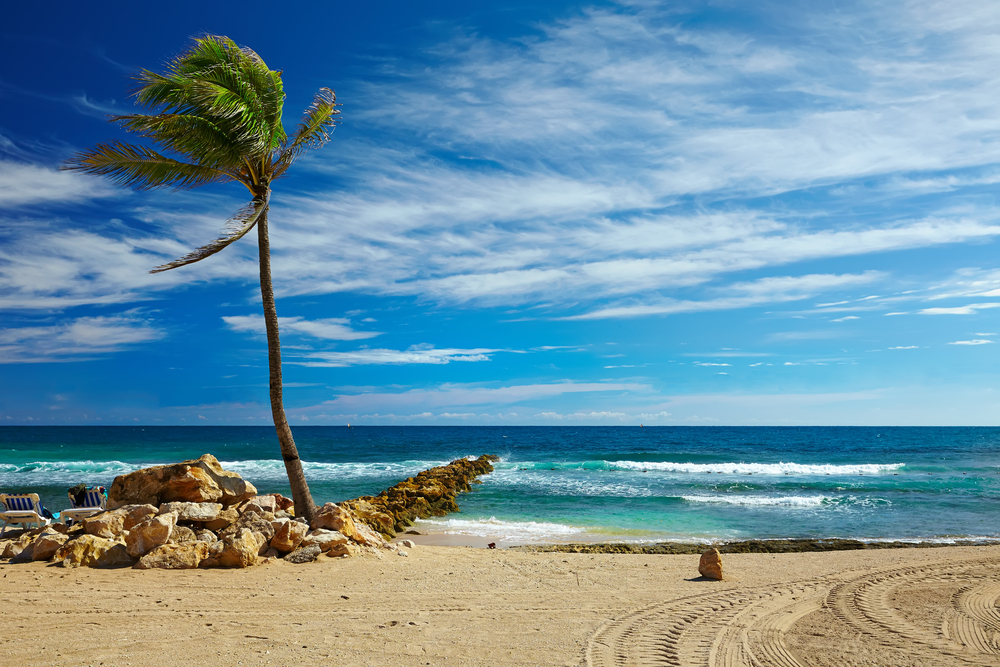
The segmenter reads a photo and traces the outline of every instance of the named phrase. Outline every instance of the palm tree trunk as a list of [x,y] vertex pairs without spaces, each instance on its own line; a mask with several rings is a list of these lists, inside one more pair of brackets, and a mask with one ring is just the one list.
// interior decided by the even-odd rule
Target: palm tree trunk
[[269,379],[270,397],[273,419],[294,502],[296,515],[311,521],[315,512],[315,505],[311,495],[293,437],[283,408],[281,359],[278,322],[271,278],[269,243],[267,225],[267,211],[264,211],[257,222],[259,249],[260,283],[268,345]]

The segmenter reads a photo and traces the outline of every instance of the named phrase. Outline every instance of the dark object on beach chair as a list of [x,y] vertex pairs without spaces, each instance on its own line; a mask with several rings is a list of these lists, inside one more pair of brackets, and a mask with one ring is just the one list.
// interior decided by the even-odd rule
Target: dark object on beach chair
[[496,543],[494,542],[492,542],[487,545],[489,549],[495,549],[496,547]]
[[[70,525],[70,521],[79,521],[84,518],[106,511],[106,496],[105,487],[87,487],[84,483],[70,488],[67,493],[73,504],[72,508],[64,510],[61,515],[64,524]],[[78,493],[83,486],[83,493]]]

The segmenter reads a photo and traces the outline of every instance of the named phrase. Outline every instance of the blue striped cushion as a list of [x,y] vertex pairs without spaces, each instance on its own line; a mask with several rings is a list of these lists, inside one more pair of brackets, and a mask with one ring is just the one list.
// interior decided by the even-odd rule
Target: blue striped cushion
[[97,489],[87,490],[85,501],[83,507],[102,507],[103,494]]
[[9,511],[34,511],[34,506],[31,498],[25,497],[8,497],[5,504]]

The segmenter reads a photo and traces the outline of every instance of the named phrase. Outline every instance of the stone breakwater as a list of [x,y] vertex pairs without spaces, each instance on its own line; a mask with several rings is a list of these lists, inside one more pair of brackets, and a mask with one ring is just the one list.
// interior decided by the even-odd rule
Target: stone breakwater
[[[456,511],[455,494],[470,490],[476,476],[490,472],[497,457],[484,456],[474,462],[464,459],[423,472],[376,496],[321,506],[310,524],[295,516],[293,501],[278,494],[257,495],[256,487],[236,473],[224,470],[215,457],[207,454],[196,460],[144,469],[114,478],[108,497],[108,509],[71,525],[55,524],[21,532],[10,540],[0,541],[0,558],[9,558],[12,562],[49,561],[66,567],[191,569],[196,568],[242,568],[273,561],[305,563],[321,557],[380,556],[386,553],[408,554],[386,540],[382,534],[395,535],[394,528],[411,524],[414,518]],[[400,542],[400,546],[413,547],[412,543]]]
[[457,493],[471,491],[471,483],[478,483],[478,477],[493,472],[492,462],[498,461],[500,457],[493,455],[484,455],[475,460],[459,459],[445,465],[426,470],[382,492],[377,496],[366,496],[338,503],[341,507],[350,510],[362,521],[385,537],[390,539],[413,524],[415,519],[442,516],[459,510],[456,500]]

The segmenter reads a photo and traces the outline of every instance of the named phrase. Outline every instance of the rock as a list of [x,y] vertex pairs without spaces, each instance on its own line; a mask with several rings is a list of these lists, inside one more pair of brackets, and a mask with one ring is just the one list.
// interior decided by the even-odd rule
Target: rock
[[279,510],[274,513],[275,519],[290,519],[294,518],[294,514],[288,511],[284,510]]
[[156,547],[144,555],[134,567],[138,569],[193,569],[198,567],[202,560],[208,557],[210,547],[207,543],[199,541],[193,541],[182,544],[167,544]]
[[258,546],[258,556],[263,556],[267,551],[270,547],[268,538],[261,533],[257,531],[253,531],[253,536]]
[[343,508],[333,503],[327,503],[318,509],[310,525],[314,529],[327,529],[339,532],[349,538],[353,538],[356,532],[356,526],[349,510]]
[[312,545],[299,548],[285,556],[284,559],[287,562],[299,564],[313,561],[323,552],[318,545]]
[[273,495],[265,495],[261,496],[256,496],[251,498],[246,501],[239,507],[239,512],[244,513],[249,509],[251,505],[265,512],[273,513],[279,509],[276,499]]
[[347,544],[348,538],[339,532],[322,529],[318,529],[309,533],[301,542],[301,546],[318,545],[322,551],[327,552],[338,545]]
[[411,549],[417,545],[411,540],[402,540],[398,542],[398,546]]
[[0,554],[0,558],[8,558],[6,559],[14,558],[19,555],[26,545],[15,541],[10,541],[5,543],[2,554]]
[[217,557],[210,556],[202,560],[199,564],[199,569],[205,569],[222,567],[221,563]]
[[118,509],[128,512],[123,524],[123,530],[131,530],[137,524],[149,517],[158,514],[158,508],[149,504],[140,504],[136,505],[127,505]]
[[174,528],[177,516],[174,512],[161,515],[149,517],[132,528],[126,539],[127,554],[134,557],[141,557],[153,548],[167,543]]
[[309,530],[309,525],[296,521],[285,521],[276,531],[270,541],[270,546],[283,553],[287,553],[296,550],[305,537]]
[[85,533],[108,539],[114,538],[124,530],[124,522],[128,512],[121,510],[107,511],[84,518],[80,522]]
[[215,531],[220,531],[228,527],[232,524],[239,518],[239,514],[235,508],[228,508],[220,512],[217,519],[203,524],[205,528]]
[[116,477],[109,490],[107,504],[109,509],[116,509],[128,504],[149,504],[158,506],[162,503],[178,501],[199,503],[217,502],[226,508],[256,495],[255,487],[235,473],[224,470],[214,456],[207,454],[198,459],[186,461],[178,464],[151,467]]
[[96,562],[91,567],[106,569],[130,567],[135,564],[136,559],[130,556],[127,552],[126,546],[121,543],[116,543],[96,558]]
[[360,498],[350,502],[350,508],[359,520],[383,534],[395,537],[396,531],[395,532],[396,517],[384,511],[384,507],[374,505],[366,498]]
[[713,548],[704,552],[700,559],[698,570],[701,575],[707,578],[718,580],[723,580],[722,561],[721,556],[718,549]]
[[352,548],[353,545],[349,542],[345,542],[332,545],[330,549],[325,552],[328,557],[349,557],[353,555]]
[[364,523],[359,522],[355,524],[356,532],[352,540],[360,544],[374,547],[387,548],[389,543],[377,532]]
[[264,554],[265,557],[269,559],[282,559],[282,554],[278,550],[272,547],[267,550]]
[[244,527],[239,534],[230,536],[228,540],[224,540],[224,547],[218,558],[220,567],[239,568],[244,568],[256,565],[258,558],[259,545],[252,531]]
[[219,503],[172,502],[161,504],[159,508],[159,514],[163,514],[169,512],[177,512],[179,521],[209,522],[218,519],[223,506]]
[[32,545],[32,559],[37,561],[42,559],[46,561],[52,558],[57,550],[69,539],[66,536],[58,532],[54,532],[49,534],[44,534],[35,539]]
[[195,531],[190,528],[183,526],[174,526],[168,541],[172,544],[180,544],[190,542],[197,541]]
[[75,539],[70,540],[61,546],[52,557],[66,567],[79,566],[108,568],[123,564],[131,565],[135,561],[125,552],[125,547],[119,542],[89,534],[83,534]]
[[271,520],[266,518],[264,514],[260,514],[251,511],[242,515],[232,524],[219,533],[221,539],[225,539],[230,536],[238,535],[244,529],[262,533],[268,541],[275,535],[275,529],[271,524]]
[[203,528],[195,531],[195,536],[196,540],[205,542],[211,544],[219,540],[216,534],[209,530]]

